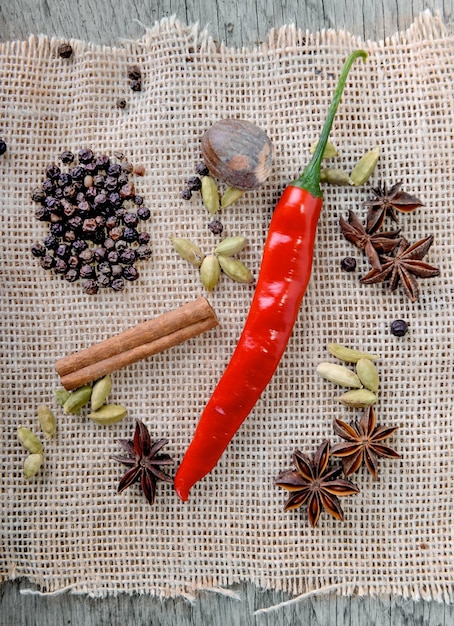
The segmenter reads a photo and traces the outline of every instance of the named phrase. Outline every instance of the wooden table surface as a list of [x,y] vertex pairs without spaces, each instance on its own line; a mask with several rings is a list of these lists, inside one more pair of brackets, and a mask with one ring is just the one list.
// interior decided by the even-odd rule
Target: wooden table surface
[[[439,13],[450,33],[454,27],[454,0],[282,0],[121,0],[0,0],[0,41],[26,39],[30,33],[87,40],[96,43],[115,45],[119,40],[141,37],[144,26],[150,26],[163,17],[175,15],[186,24],[198,22],[200,27],[206,27],[213,37],[235,47],[263,42],[269,29],[290,23],[312,31],[329,28],[346,30],[366,40],[384,39],[399,30],[406,30],[418,15],[426,9]],[[97,600],[65,593],[51,597],[26,593],[34,588],[28,581],[22,580],[0,585],[0,626],[38,625],[59,626],[66,624],[90,626],[95,625],[145,624],[173,626],[247,626],[251,625],[366,626],[438,626],[454,624],[454,607],[423,601],[416,602],[403,598],[387,596],[378,598],[340,597],[333,595],[315,596],[283,607],[270,613],[253,614],[260,608],[277,605],[290,599],[286,593],[265,591],[247,583],[232,587],[232,598],[205,592],[192,604],[182,598],[163,601],[145,596],[120,595],[103,600]]]

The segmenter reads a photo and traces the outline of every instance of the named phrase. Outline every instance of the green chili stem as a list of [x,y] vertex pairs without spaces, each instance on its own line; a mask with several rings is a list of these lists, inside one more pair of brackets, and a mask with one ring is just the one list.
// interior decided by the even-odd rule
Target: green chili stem
[[357,50],[348,57],[341,71],[336,89],[321,132],[319,141],[312,157],[310,161],[300,176],[291,185],[307,190],[313,197],[322,197],[323,195],[320,186],[320,169],[324,151],[329,137],[336,113],[342,97],[343,92],[349,72],[354,62],[360,57],[365,61],[367,58],[367,53],[363,50]]

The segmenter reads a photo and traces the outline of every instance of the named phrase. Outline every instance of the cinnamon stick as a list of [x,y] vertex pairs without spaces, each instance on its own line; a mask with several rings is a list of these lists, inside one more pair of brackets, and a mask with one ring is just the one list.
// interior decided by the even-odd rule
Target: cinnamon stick
[[75,389],[85,384],[138,361],[163,351],[181,343],[217,326],[218,321],[215,313],[205,298],[201,297],[193,301],[120,333],[79,352],[67,356],[56,362],[55,368],[61,379],[62,385],[68,390]]

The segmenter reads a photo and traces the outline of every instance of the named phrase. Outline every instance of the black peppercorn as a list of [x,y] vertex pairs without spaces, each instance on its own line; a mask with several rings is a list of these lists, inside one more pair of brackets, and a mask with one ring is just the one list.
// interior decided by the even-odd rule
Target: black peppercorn
[[[106,176],[104,180],[104,189],[111,192],[116,190],[117,186],[117,181],[116,177],[109,175],[111,176]],[[110,200],[110,195],[109,198]]]
[[108,195],[108,202],[115,208],[120,207],[122,203],[122,199],[119,193],[117,192],[113,192]]
[[127,103],[126,99],[122,98],[118,98],[120,99],[117,99],[116,104],[117,108],[121,109],[125,109],[127,105]]
[[110,263],[108,262],[102,262],[100,263],[99,263],[97,268],[99,273],[104,274],[108,274],[109,276],[112,272],[112,268]]
[[116,241],[123,237],[124,228],[120,226],[115,226],[117,227],[112,228],[109,233],[109,237],[114,241]]
[[150,239],[151,238],[149,233],[144,231],[144,232],[139,233],[137,241],[138,241],[139,245],[149,243]]
[[108,252],[107,259],[110,264],[116,264],[118,261],[119,257],[119,253],[115,250],[112,250]]
[[391,332],[394,336],[401,337],[405,335],[407,333],[408,329],[408,323],[402,319],[398,319],[398,320],[393,321],[390,326]]
[[132,91],[138,92],[142,90],[142,82],[139,80],[131,80],[130,83],[130,87]]
[[63,237],[64,241],[69,242],[71,243],[75,241],[76,237],[76,233],[72,230],[71,229],[67,229],[64,233]]
[[81,251],[79,255],[80,259],[86,263],[90,263],[93,260],[94,256],[94,252],[92,248],[88,247]]
[[124,288],[125,284],[123,278],[119,277],[114,279],[113,279],[111,283],[111,288],[116,291],[122,291]]
[[40,221],[50,221],[50,212],[47,208],[47,207],[42,206],[35,210],[35,217]]
[[72,184],[70,185],[69,185],[63,189],[63,197],[69,200],[74,200],[78,192],[78,187],[76,184]]
[[101,262],[106,258],[107,252],[106,248],[104,247],[98,247],[94,249],[94,259],[99,262]]
[[58,186],[63,188],[66,187],[72,183],[72,179],[70,175],[68,173],[62,172],[58,177],[56,181],[56,183]]
[[122,239],[120,239],[116,241],[115,245],[115,249],[117,252],[121,252],[127,248],[129,247],[128,243]]
[[74,160],[74,154],[70,151],[63,151],[60,156],[60,161],[65,164],[71,164]]
[[208,224],[208,228],[213,234],[218,235],[222,233],[223,231],[223,224],[218,220],[213,220]]
[[209,171],[205,163],[201,162],[199,163],[198,163],[195,169],[197,175],[202,176],[202,177],[205,176],[209,175]]
[[45,256],[46,252],[46,246],[40,243],[36,243],[32,245],[31,250],[32,255],[36,257],[41,257]]
[[54,192],[54,186],[51,180],[49,179],[47,179],[43,181],[42,185],[42,189],[44,193],[49,195],[50,194]]
[[151,256],[152,252],[149,246],[145,244],[141,244],[143,245],[139,245],[135,251],[138,260],[145,260],[149,258]]
[[52,223],[50,227],[50,233],[55,236],[58,237],[62,237],[63,233],[63,227],[61,223]]
[[129,174],[133,172],[133,166],[130,162],[126,161],[122,163],[121,164],[121,168],[122,172]]
[[98,174],[93,177],[93,181],[92,184],[96,187],[101,187],[104,185],[105,177],[105,176],[101,174]]
[[95,162],[97,166],[98,170],[107,170],[110,164],[110,160],[108,156],[106,155],[101,155],[96,158]]
[[137,215],[140,220],[145,221],[149,219],[151,215],[150,209],[148,207],[140,206],[137,210]]
[[66,244],[62,243],[63,244],[59,244],[55,251],[55,255],[63,259],[67,259],[70,256],[71,250],[70,246]]
[[68,258],[67,263],[68,267],[72,269],[74,269],[78,268],[81,264],[80,258],[77,256],[73,254]]
[[123,185],[120,189],[120,196],[124,199],[130,199],[134,194],[134,185],[130,183],[128,183]]
[[83,284],[83,290],[86,294],[93,295],[97,294],[98,292],[98,285],[96,281],[97,280],[89,279],[91,280],[86,280]]
[[68,218],[71,218],[75,213],[77,209],[77,207],[69,202],[70,201],[63,200],[62,203],[63,210],[63,214]]
[[43,242],[45,247],[48,249],[56,249],[59,244],[59,238],[51,234],[46,237]]
[[131,243],[137,241],[139,235],[136,229],[128,227],[124,229],[123,235],[123,239],[126,241]]
[[130,248],[126,248],[126,249],[119,253],[119,259],[120,263],[122,263],[126,265],[133,265],[136,259],[136,254],[134,250]]
[[43,269],[47,270],[51,269],[54,265],[55,261],[53,257],[50,255],[46,254],[46,255],[40,258],[40,264]]
[[60,57],[65,59],[70,58],[73,52],[73,50],[70,44],[66,42],[64,42],[58,46],[57,51]]
[[117,177],[119,176],[122,170],[121,169],[121,165],[117,163],[111,163],[107,170],[107,174],[108,176]]
[[119,222],[119,219],[114,215],[107,217],[105,225],[107,227],[106,228],[110,230],[118,226]]
[[79,166],[74,166],[68,172],[71,177],[73,181],[82,181],[85,175],[85,171],[83,167]]
[[79,272],[76,270],[78,269],[70,268],[65,274],[65,279],[69,282],[74,282],[79,279]]
[[134,204],[137,206],[142,206],[144,201],[142,196],[136,195],[135,195],[133,199]]
[[138,279],[139,277],[139,273],[137,269],[133,266],[132,265],[129,265],[125,266],[122,273],[124,278],[129,281],[134,281]]
[[109,237],[104,240],[104,247],[108,252],[108,250],[112,250],[115,246],[115,241],[111,238]]
[[96,222],[95,218],[88,218],[84,220],[83,224],[82,229],[85,234],[89,234],[94,232],[97,230],[98,226]]
[[128,183],[128,175],[127,173],[122,171],[119,175],[117,181],[118,179],[118,184],[120,187]]
[[84,263],[80,268],[80,274],[81,278],[91,278],[95,275],[94,274],[95,271],[93,266],[87,263]]
[[131,65],[127,67],[128,77],[131,80],[137,80],[141,79],[141,70],[139,66],[137,65]]
[[31,197],[34,202],[43,203],[46,197],[46,196],[45,192],[40,189],[35,189],[37,190],[34,190]]
[[106,273],[99,273],[97,277],[97,283],[100,287],[105,288],[110,286],[111,282],[111,276]]
[[0,156],[4,154],[7,150],[7,145],[3,139],[0,139]]
[[341,262],[341,269],[347,272],[351,272],[355,270],[356,268],[356,259],[351,257],[344,257]]
[[82,149],[78,154],[78,158],[80,163],[88,164],[89,163],[93,162],[94,156],[94,152],[90,149]]
[[56,181],[60,175],[61,174],[61,170],[56,164],[52,164],[48,166],[46,170],[46,174],[47,178],[53,181]]
[[66,261],[65,260],[61,258],[56,258],[58,259],[55,259],[54,271],[59,274],[64,274],[68,270],[68,266]]
[[139,219],[137,214],[136,213],[126,212],[124,216],[123,217],[123,221],[126,226],[131,227],[136,227],[138,223]]
[[198,191],[201,189],[202,185],[201,179],[197,176],[195,176],[188,179],[187,184],[187,188],[192,191]]
[[74,241],[71,247],[71,252],[76,255],[78,255],[88,247],[88,245],[84,240],[80,239]]
[[182,199],[185,200],[190,200],[192,196],[192,193],[190,189],[188,188],[186,188],[182,190],[181,195]]

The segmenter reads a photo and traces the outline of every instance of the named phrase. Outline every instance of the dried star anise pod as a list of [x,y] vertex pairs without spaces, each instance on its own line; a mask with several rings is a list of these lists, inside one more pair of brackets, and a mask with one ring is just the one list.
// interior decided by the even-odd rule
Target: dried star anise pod
[[378,233],[368,233],[354,212],[350,210],[349,213],[348,222],[341,217],[340,220],[340,227],[343,234],[346,239],[365,252],[372,267],[381,270],[381,264],[378,252],[384,253],[388,253],[394,250],[398,245],[400,241],[398,237],[400,233],[400,229]]
[[331,450],[331,457],[341,457],[345,476],[349,476],[357,471],[364,461],[371,475],[377,480],[378,457],[400,458],[399,454],[391,448],[381,443],[396,431],[398,427],[376,426],[376,416],[374,408],[370,406],[365,411],[359,421],[349,425],[342,420],[336,419],[334,423],[334,430],[337,435],[344,439],[347,443],[339,443],[334,445]]
[[372,189],[375,198],[364,203],[364,206],[369,207],[367,218],[366,228],[367,232],[371,233],[377,230],[382,225],[387,213],[395,222],[397,219],[396,210],[403,212],[411,212],[424,205],[420,199],[401,190],[402,182],[398,182],[388,190],[386,183],[377,187]]
[[156,484],[159,479],[168,482],[173,482],[172,478],[160,469],[160,465],[171,465],[175,463],[169,455],[165,454],[158,455],[157,453],[168,443],[168,439],[161,439],[152,443],[148,429],[142,421],[137,420],[133,441],[123,440],[119,440],[120,445],[131,455],[127,457],[119,456],[112,456],[113,459],[122,463],[130,468],[121,479],[118,487],[118,494],[140,480],[140,484],[143,492],[150,505],[154,503],[156,492]]
[[359,280],[364,284],[371,284],[383,282],[390,277],[390,290],[394,291],[397,287],[400,280],[406,294],[412,302],[416,302],[419,297],[419,290],[417,281],[415,277],[424,278],[437,277],[440,273],[439,269],[421,260],[427,253],[433,242],[433,234],[427,237],[411,245],[406,239],[402,238],[394,257],[387,256],[381,257],[382,269],[380,270],[374,268],[365,276]]
[[298,508],[307,503],[307,510],[310,523],[314,528],[317,524],[322,508],[339,521],[343,519],[343,513],[338,497],[359,493],[359,489],[348,480],[339,478],[342,472],[342,466],[328,468],[330,453],[330,442],[326,439],[318,448],[312,458],[298,450],[293,453],[293,462],[297,470],[288,470],[283,472],[276,477],[275,484],[291,492],[291,494],[283,510],[290,510]]

